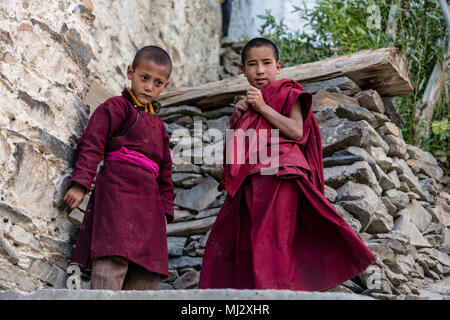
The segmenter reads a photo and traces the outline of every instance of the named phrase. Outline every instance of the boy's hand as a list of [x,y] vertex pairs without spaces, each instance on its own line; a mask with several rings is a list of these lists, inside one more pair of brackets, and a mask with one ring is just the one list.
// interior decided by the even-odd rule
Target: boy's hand
[[72,210],[76,209],[82,202],[84,198],[85,194],[85,188],[81,185],[77,183],[75,183],[67,192],[65,196],[64,197],[64,201],[69,205]]
[[247,109],[248,107],[248,105],[245,99],[241,100],[239,100],[235,105],[234,110],[236,114],[236,120],[238,120]]
[[267,106],[263,99],[262,95],[260,90],[252,86],[247,90],[247,101],[252,107],[256,112],[260,112],[264,110]]

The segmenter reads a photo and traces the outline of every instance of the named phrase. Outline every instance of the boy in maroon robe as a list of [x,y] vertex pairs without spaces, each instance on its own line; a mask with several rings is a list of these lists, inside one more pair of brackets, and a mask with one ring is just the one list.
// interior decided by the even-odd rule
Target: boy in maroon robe
[[169,138],[162,120],[157,116],[160,106],[156,100],[168,85],[172,66],[171,57],[162,49],[155,46],[147,46],[137,52],[132,64],[127,70],[127,76],[131,83],[131,88],[124,89],[121,96],[112,97],[99,106],[92,115],[78,143],[76,154],[77,161],[64,199],[71,209],[77,208],[82,202],[86,192],[90,189],[100,161],[104,158],[104,163],[96,178],[95,187],[90,198],[72,258],[72,262],[88,270],[92,267],[91,280],[91,289],[129,290],[155,290],[162,278],[168,276],[168,252],[166,234],[166,224],[173,219],[173,204],[172,163],[169,145]]
[[[265,146],[258,145],[256,152],[266,148],[270,154],[277,150],[278,169],[271,175],[263,172],[271,166],[261,160],[251,162],[252,143],[248,141],[243,164],[236,161],[236,156],[231,156],[231,162],[225,161],[223,176],[219,189],[225,189],[228,194],[209,236],[204,253],[199,288],[274,289],[285,289],[305,291],[321,291],[338,285],[356,276],[376,260],[375,256],[348,225],[324,196],[324,186],[321,139],[319,128],[311,109],[312,95],[302,90],[302,86],[295,81],[286,79],[275,80],[281,68],[276,45],[264,38],[255,38],[247,43],[242,52],[242,69],[251,86],[248,90],[246,99],[239,101],[230,120],[230,129],[247,131],[254,130],[260,136],[273,129],[279,129],[279,141],[272,140]],[[236,141],[226,139],[225,155],[229,148]]]

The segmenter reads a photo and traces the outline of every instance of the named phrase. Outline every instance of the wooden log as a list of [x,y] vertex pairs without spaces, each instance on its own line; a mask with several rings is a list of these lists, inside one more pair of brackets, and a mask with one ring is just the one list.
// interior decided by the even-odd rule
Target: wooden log
[[[346,76],[351,79],[363,89],[373,89],[383,96],[403,96],[408,94],[413,88],[411,76],[408,62],[397,48],[384,48],[376,50],[364,50],[348,55],[335,57],[311,63],[284,68],[280,72],[279,78],[289,78],[304,84],[342,76]],[[214,107],[232,102],[235,95],[244,94],[249,85],[246,79],[242,74],[219,81],[209,83],[193,88],[180,88],[165,92],[158,99],[163,106],[168,106],[184,104],[193,105],[203,108]]]

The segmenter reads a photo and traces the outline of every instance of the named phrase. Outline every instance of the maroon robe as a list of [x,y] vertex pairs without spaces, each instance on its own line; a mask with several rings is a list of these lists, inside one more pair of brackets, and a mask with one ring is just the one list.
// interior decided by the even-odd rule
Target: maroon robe
[[[322,291],[340,284],[356,276],[376,260],[375,256],[339,214],[324,196],[324,186],[321,139],[320,131],[311,109],[312,96],[303,90],[301,85],[292,80],[282,79],[271,83],[261,88],[264,101],[281,114],[288,116],[294,103],[300,99],[303,118],[303,135],[301,141],[294,141],[280,135],[279,144],[279,169],[276,175],[259,175],[261,167],[268,167],[260,163],[250,164],[246,153],[246,163],[241,165],[225,163],[222,181],[218,189],[225,189],[228,194],[209,236],[206,246],[203,260],[199,288],[274,289],[285,289],[305,291]],[[273,128],[267,120],[249,107],[242,117],[232,125],[231,129],[269,129]]]
[[76,155],[77,161],[69,185],[76,181],[89,190],[95,177],[98,165],[105,153],[118,150],[123,147],[139,152],[157,163],[159,167],[159,174],[158,178],[148,171],[136,165],[113,161],[106,161],[97,175],[94,189],[90,198],[71,261],[89,269],[92,259],[104,256],[122,256],[151,271],[167,276],[168,272],[168,254],[165,215],[170,222],[173,218],[173,202],[172,163],[169,145],[169,137],[162,120],[156,115],[141,111],[132,104],[132,98],[127,90],[123,90],[122,96],[112,97],[99,106],[92,115],[78,143]]

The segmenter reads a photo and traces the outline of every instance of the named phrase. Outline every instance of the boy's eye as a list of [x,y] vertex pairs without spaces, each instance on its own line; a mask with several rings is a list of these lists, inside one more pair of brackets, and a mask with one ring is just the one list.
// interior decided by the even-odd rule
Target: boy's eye
[[156,86],[160,87],[160,85],[161,87],[163,83],[161,81],[157,81],[156,84]]
[[146,76],[142,76],[143,81],[144,80],[148,80],[148,77]]

